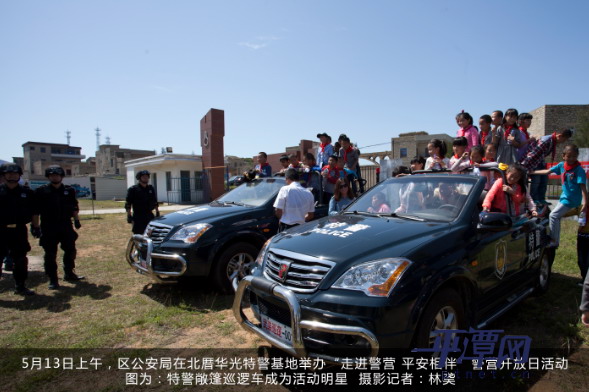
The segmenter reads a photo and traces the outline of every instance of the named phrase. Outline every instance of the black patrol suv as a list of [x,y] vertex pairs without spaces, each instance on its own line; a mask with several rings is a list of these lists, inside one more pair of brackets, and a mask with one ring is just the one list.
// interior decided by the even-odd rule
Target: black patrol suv
[[[151,221],[143,235],[134,235],[127,248],[126,257],[133,270],[150,276],[160,283],[175,282],[181,277],[196,276],[211,277],[216,287],[232,292],[237,280],[249,273],[257,255],[264,242],[276,233],[278,228],[278,221],[274,213],[273,203],[280,188],[286,184],[284,178],[274,177],[254,180],[241,185],[208,204],[201,205],[167,214]],[[327,214],[327,206],[316,206],[315,217],[321,217]]]
[[534,292],[544,292],[548,286],[553,256],[545,247],[548,219],[499,213],[480,213],[486,177],[427,173],[387,180],[373,187],[338,215],[326,217],[286,231],[267,241],[257,258],[253,273],[240,281],[233,307],[235,317],[245,329],[254,332],[273,345],[295,356],[312,356],[332,360],[348,356],[352,353],[376,357],[381,349],[396,348],[432,347],[439,330],[460,329],[470,326],[482,328]]

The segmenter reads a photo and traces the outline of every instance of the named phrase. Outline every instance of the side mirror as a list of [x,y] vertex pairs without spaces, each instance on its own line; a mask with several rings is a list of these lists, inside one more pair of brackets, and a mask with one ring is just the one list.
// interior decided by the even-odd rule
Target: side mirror
[[497,232],[509,230],[512,226],[512,221],[511,217],[507,214],[503,213],[498,213],[484,212],[480,214],[480,218],[478,226],[478,230],[485,231]]

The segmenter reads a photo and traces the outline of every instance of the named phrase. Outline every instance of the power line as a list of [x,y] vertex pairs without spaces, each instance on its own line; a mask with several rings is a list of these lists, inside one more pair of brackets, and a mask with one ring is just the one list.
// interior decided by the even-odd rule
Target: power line
[[383,143],[376,144],[360,147],[357,148],[359,149],[364,149],[370,147],[378,146],[383,145],[389,145],[392,143],[388,142]]

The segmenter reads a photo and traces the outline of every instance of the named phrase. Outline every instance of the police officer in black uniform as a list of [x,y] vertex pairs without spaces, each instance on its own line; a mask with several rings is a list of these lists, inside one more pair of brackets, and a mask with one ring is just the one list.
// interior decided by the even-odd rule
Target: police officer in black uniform
[[[34,295],[34,292],[26,288],[25,284],[28,274],[28,261],[26,254],[31,248],[28,241],[27,224],[31,222],[31,233],[36,237],[40,237],[39,217],[35,211],[35,200],[33,191],[19,184],[19,180],[23,173],[21,167],[15,164],[7,164],[3,169],[6,183],[0,185],[0,260],[3,260],[10,253],[14,262],[13,275],[16,287],[14,293],[22,295]],[[1,274],[1,263],[0,265],[0,276]]]
[[79,210],[74,188],[62,183],[65,173],[61,166],[50,166],[45,170],[45,175],[51,182],[36,189],[35,194],[41,222],[41,234],[40,245],[45,249],[44,264],[45,272],[50,281],[48,288],[54,290],[59,288],[57,259],[57,248],[59,243],[63,252],[63,258],[64,280],[72,282],[78,281],[85,278],[74,273],[75,268],[76,248],[75,243],[78,235],[72,226],[72,217],[75,228],[80,230],[81,226],[78,215]]
[[[4,270],[7,271],[12,271],[13,269],[13,262],[11,257],[9,253],[2,261],[0,258],[0,263],[4,262]],[[1,165],[0,166],[0,185],[6,183],[4,174],[4,170],[7,164],[9,163],[5,163]],[[0,273],[2,268],[0,264]],[[0,275],[1,277],[1,272]]]
[[[135,175],[139,183],[129,188],[127,194],[125,208],[127,212],[127,222],[133,224],[132,230],[134,234],[143,234],[148,224],[154,217],[153,212],[154,208],[156,212],[155,216],[160,216],[158,205],[156,192],[153,186],[149,184],[150,174],[148,170],[142,170]],[[131,215],[131,208],[133,212]]]

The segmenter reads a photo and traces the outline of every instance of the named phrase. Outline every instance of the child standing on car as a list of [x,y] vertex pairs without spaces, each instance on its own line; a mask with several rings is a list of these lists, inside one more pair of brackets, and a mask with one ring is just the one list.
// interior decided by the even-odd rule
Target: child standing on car
[[490,115],[486,114],[481,116],[479,120],[480,133],[479,135],[480,141],[480,145],[485,146],[492,143],[492,138],[491,129],[492,119]]
[[502,178],[497,179],[485,197],[483,204],[483,210],[486,211],[508,213],[508,199],[505,194],[509,194],[511,198],[511,212],[518,216],[523,212],[520,207],[522,203],[526,203],[533,216],[537,216],[535,205],[526,191],[525,180],[525,170],[520,164],[511,164],[508,168],[505,174],[507,184],[504,184]]
[[508,109],[505,114],[502,125],[493,129],[493,144],[495,144],[497,151],[497,161],[501,163],[510,164],[518,162],[517,157],[517,149],[521,147],[523,137],[516,124],[517,123],[519,112],[515,109]]
[[479,145],[479,137],[477,129],[473,125],[473,117],[468,113],[463,111],[456,116],[456,120],[457,124],[460,128],[457,132],[457,137],[464,137],[467,141],[466,152],[470,152],[471,148],[475,145]]
[[428,152],[430,156],[426,161],[426,170],[443,170],[449,168],[449,159],[444,157],[447,151],[446,143],[442,140],[438,139],[432,139],[428,144]]
[[549,216],[549,224],[552,240],[549,247],[558,247],[560,234],[560,219],[570,210],[581,205],[581,211],[585,211],[587,196],[585,171],[578,161],[579,148],[573,144],[565,145],[563,152],[563,161],[549,169],[535,171],[530,174],[546,174],[553,173],[561,176],[562,190],[559,202]]
[[323,196],[324,198],[323,203],[325,204],[329,203],[334,193],[336,181],[340,178],[340,170],[337,166],[338,159],[336,155],[331,155],[328,160],[328,165],[324,166],[322,169],[321,175],[323,176]]

